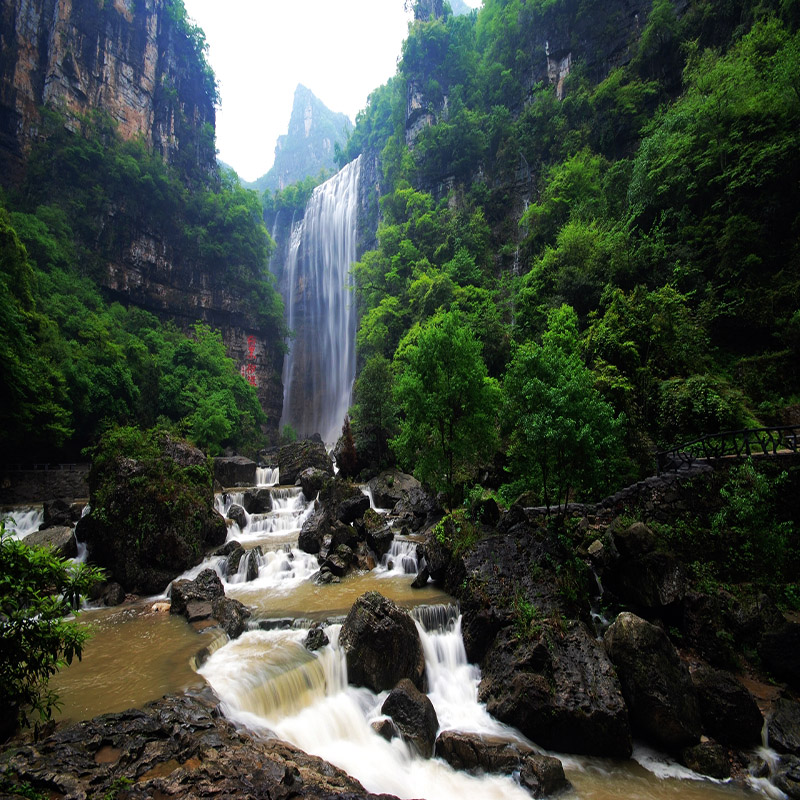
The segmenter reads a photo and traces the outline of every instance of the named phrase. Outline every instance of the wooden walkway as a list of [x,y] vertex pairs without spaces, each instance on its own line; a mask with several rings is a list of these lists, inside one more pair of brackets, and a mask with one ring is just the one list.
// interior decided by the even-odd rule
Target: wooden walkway
[[747,458],[752,456],[775,455],[800,452],[800,426],[780,426],[729,431],[707,435],[695,440],[678,445],[669,450],[658,452],[656,456],[658,473],[673,471],[686,468],[699,461],[712,461],[724,458]]

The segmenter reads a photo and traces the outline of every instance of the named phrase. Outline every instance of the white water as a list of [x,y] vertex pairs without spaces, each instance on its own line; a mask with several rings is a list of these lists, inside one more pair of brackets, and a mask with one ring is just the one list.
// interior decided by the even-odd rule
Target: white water
[[4,512],[0,515],[4,522],[6,531],[11,532],[13,538],[21,539],[38,530],[44,520],[42,507],[32,507],[30,508],[17,508],[12,511]]
[[[474,777],[454,770],[438,759],[421,759],[400,738],[388,743],[372,729],[370,723],[381,718],[380,710],[387,693],[375,694],[369,690],[347,686],[345,655],[338,645],[339,625],[325,628],[332,644],[311,655],[301,645],[308,631],[249,632],[214,653],[200,670],[222,700],[227,715],[253,728],[272,731],[306,751],[331,761],[359,780],[370,791],[391,793],[401,798],[424,798],[431,800],[477,798],[513,800],[530,797],[512,778],[497,776]],[[444,622],[443,629],[428,633],[418,624],[426,658],[430,697],[436,709],[441,727],[518,738],[514,732],[492,719],[477,700],[478,669],[468,664],[461,637],[460,620],[446,610],[427,617]]]
[[350,265],[356,260],[358,191],[360,157],[313,191],[301,225],[293,232],[285,270],[285,296],[288,328],[298,334],[289,344],[283,371],[284,399],[281,426],[291,425],[301,437],[318,432],[326,443],[333,444],[338,439],[345,414],[348,410],[355,373],[355,335],[356,317],[351,291]]
[[279,468],[275,468],[265,467],[266,468],[256,467],[256,483],[258,487],[271,487],[277,485],[279,482]]

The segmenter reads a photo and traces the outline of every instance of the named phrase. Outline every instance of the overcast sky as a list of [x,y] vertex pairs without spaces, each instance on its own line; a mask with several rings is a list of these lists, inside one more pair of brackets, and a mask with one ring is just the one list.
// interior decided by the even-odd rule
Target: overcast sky
[[[368,94],[394,74],[409,20],[402,0],[183,0],[189,15],[204,31],[209,45],[209,59],[220,86],[221,107],[217,110],[217,146],[221,160],[234,167],[243,179],[252,181],[267,172],[273,163],[276,139],[287,131],[296,84],[303,83],[331,110],[345,113],[352,118],[365,106]],[[465,0],[475,8],[481,0]]]

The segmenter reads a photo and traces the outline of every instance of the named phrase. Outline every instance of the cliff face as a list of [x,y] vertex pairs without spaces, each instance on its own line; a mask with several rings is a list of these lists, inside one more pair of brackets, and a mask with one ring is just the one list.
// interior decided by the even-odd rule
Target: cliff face
[[190,154],[194,165],[208,169],[214,162],[213,126],[215,119],[213,84],[209,86],[209,76],[197,73],[194,44],[168,10],[168,0],[15,0],[4,1],[0,21],[0,160],[8,171],[18,170],[32,139],[37,135],[40,106],[58,109],[71,121],[98,108],[112,116],[123,138],[141,137],[168,161]]
[[[151,151],[159,154],[185,177],[213,182],[215,165],[215,90],[213,76],[207,69],[189,25],[182,19],[183,5],[172,0],[4,0],[0,6],[0,183],[14,184],[24,173],[26,156],[42,129],[40,108],[54,109],[64,116],[67,127],[77,130],[80,118],[96,110],[109,114],[123,139],[141,138]],[[112,299],[142,307],[187,329],[198,320],[220,329],[227,351],[256,390],[269,419],[269,432],[276,436],[282,407],[281,342],[272,341],[249,298],[250,289],[228,284],[211,269],[203,269],[186,257],[162,230],[133,229],[128,239],[105,254],[107,268],[98,280]],[[110,209],[100,228],[105,230],[119,224],[119,209]]]

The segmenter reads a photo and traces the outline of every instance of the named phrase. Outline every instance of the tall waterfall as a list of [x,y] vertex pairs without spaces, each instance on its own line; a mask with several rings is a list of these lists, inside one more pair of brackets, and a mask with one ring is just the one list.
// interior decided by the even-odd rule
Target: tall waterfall
[[288,327],[297,334],[290,342],[283,370],[284,400],[281,426],[289,424],[302,436],[319,432],[326,444],[337,441],[348,406],[355,374],[355,338],[356,316],[350,285],[350,266],[356,260],[358,188],[361,161],[361,156],[314,190],[300,226],[293,232],[285,272]]

